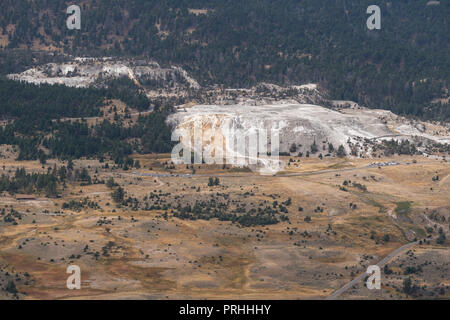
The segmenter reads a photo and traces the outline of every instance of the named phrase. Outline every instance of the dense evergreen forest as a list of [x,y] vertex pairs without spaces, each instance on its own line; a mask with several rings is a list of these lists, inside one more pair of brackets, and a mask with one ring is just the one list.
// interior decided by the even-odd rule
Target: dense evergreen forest
[[[82,118],[102,116],[101,108],[107,99],[118,99],[139,110],[147,110],[150,105],[150,101],[138,92],[123,87],[126,83],[119,81],[120,85],[112,84],[111,89],[77,88],[72,88],[56,85],[34,85],[0,78],[0,119],[7,121],[5,126],[0,127],[0,144],[10,144],[19,146],[18,160],[40,160],[44,163],[47,157],[57,157],[61,159],[68,159],[84,157],[102,157],[106,155],[111,157],[119,164],[125,163],[128,156],[133,152],[171,152],[171,130],[165,123],[166,116],[169,111],[168,106],[156,101],[152,104],[156,108],[154,113],[138,118],[137,122],[131,127],[125,127],[119,123],[110,123],[107,119],[97,125],[90,126]],[[66,117],[82,119],[79,121],[71,122],[59,121]],[[138,139],[138,143],[132,144],[127,141],[131,139]],[[41,147],[45,148],[50,151],[45,154]]]
[[[437,99],[447,96],[450,70],[448,13],[450,8],[450,1],[442,1],[437,5],[429,5],[427,0],[372,1],[368,0],[351,1],[347,0],[320,1],[314,0],[260,0],[244,1],[232,0],[90,0],[82,2],[82,28],[79,32],[65,28],[66,8],[74,1],[54,0],[3,0],[0,13],[0,37],[7,40],[0,52],[0,73],[5,73],[22,70],[40,58],[44,63],[47,58],[27,51],[53,46],[72,54],[97,56],[110,55],[151,57],[164,64],[176,64],[182,66],[203,84],[223,84],[230,87],[247,86],[263,81],[281,84],[318,83],[327,88],[334,99],[354,100],[371,107],[390,109],[397,113],[413,115],[427,119],[448,120],[450,116],[448,105]],[[380,5],[382,12],[382,30],[368,30],[366,26],[366,8],[372,4]]]

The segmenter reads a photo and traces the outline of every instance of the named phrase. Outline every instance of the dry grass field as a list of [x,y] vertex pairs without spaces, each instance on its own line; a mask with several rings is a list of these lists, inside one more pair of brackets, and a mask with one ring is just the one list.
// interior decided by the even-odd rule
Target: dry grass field
[[[59,198],[46,198],[43,194],[30,201],[20,201],[5,192],[0,197],[0,280],[0,299],[310,299],[323,299],[390,253],[408,242],[430,238],[395,257],[388,265],[390,274],[383,274],[381,291],[370,291],[362,283],[341,295],[346,299],[365,299],[450,298],[450,262],[449,239],[440,245],[434,238],[441,226],[446,233],[450,223],[450,165],[446,161],[420,157],[399,157],[376,159],[377,162],[399,162],[394,166],[368,166],[375,160],[361,159],[317,159],[295,158],[286,169],[275,176],[261,176],[248,170],[237,170],[229,167],[201,165],[169,167],[169,155],[135,156],[142,168],[126,171],[92,160],[73,161],[76,168],[86,168],[91,176],[99,181],[107,181],[110,177],[126,191],[126,198],[136,199],[142,206],[116,205],[111,196],[112,190],[103,183],[86,185],[75,183],[66,185]],[[274,224],[245,226],[233,221],[180,219],[174,216],[175,207],[212,200],[229,205],[233,210],[269,207],[285,208],[287,219]],[[31,172],[44,172],[61,162],[49,161],[44,167],[36,161],[15,161],[11,149],[0,161],[0,174],[10,174],[22,166]],[[66,267],[77,264],[81,268],[82,290],[66,289]],[[63,208],[63,204],[72,201],[82,201],[87,198],[92,205],[77,209]],[[408,276],[417,287],[415,295],[406,295],[402,284]],[[5,221],[2,217],[12,209],[20,213],[15,224]],[[19,292],[15,295],[4,288],[12,280]],[[208,186],[209,177],[217,177],[221,181],[215,186]],[[145,202],[150,206],[142,209]]]

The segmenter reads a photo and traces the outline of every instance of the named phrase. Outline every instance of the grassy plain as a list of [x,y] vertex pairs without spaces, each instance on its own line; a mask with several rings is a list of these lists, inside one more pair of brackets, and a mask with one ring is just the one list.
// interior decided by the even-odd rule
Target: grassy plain
[[[447,232],[450,219],[450,166],[448,162],[421,157],[397,157],[377,159],[378,162],[400,162],[398,166],[368,167],[375,160],[327,158],[323,160],[298,158],[276,176],[262,176],[247,170],[234,170],[230,167],[194,165],[195,172],[183,165],[168,170],[169,155],[141,155],[134,158],[142,163],[140,169],[126,171],[91,160],[74,161],[76,168],[87,168],[91,176],[104,181],[111,177],[126,191],[126,196],[160,205],[172,204],[171,208],[146,210],[117,205],[111,198],[111,190],[104,184],[91,185],[69,184],[61,192],[61,198],[46,198],[42,195],[31,201],[18,201],[6,192],[0,196],[0,210],[13,208],[22,214],[16,225],[0,220],[0,299],[17,298],[5,289],[9,281],[13,281],[18,291],[17,299],[175,299],[179,298],[234,299],[322,299],[402,245],[415,240],[437,235],[440,226]],[[419,293],[426,298],[449,298],[449,239],[443,244],[427,241],[400,255],[389,265],[394,272],[384,278],[382,292],[372,292],[361,285],[345,293],[343,298],[398,299],[408,298],[402,287],[402,281],[409,276],[421,287],[427,287]],[[209,220],[182,220],[173,216],[172,210],[177,203],[190,204],[218,197],[234,206],[243,205],[247,209],[291,201],[286,207],[289,220],[270,225],[245,227],[229,221]],[[49,161],[44,168],[37,162],[16,160],[7,157],[0,160],[0,174],[12,174],[17,167],[25,167],[28,171],[43,172],[61,162]],[[66,289],[66,267],[74,264],[80,266],[82,273],[82,290]],[[95,208],[83,208],[78,212],[61,208],[71,200],[80,201],[86,198],[99,205]],[[406,266],[421,266],[422,272],[405,274]],[[219,186],[208,186],[209,177],[219,177]],[[353,183],[364,185],[367,191],[354,187]],[[150,193],[158,196],[151,200]],[[440,181],[432,181],[438,175]]]

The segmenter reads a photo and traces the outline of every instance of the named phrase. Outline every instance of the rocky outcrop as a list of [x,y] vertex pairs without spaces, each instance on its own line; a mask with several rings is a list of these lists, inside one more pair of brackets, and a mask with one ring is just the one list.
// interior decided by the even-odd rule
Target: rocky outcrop
[[42,83],[55,84],[61,84],[72,87],[105,87],[108,81],[124,77],[131,79],[139,86],[145,89],[149,90],[161,88],[182,89],[192,88],[196,90],[200,88],[199,84],[192,78],[188,75],[186,71],[178,67],[162,68],[157,62],[150,60],[103,58],[74,58],[73,60],[63,63],[50,63],[27,70],[19,74],[10,74],[7,78],[38,84]]
[[[408,120],[385,110],[372,110],[357,106],[340,110],[334,110],[317,105],[294,103],[290,101],[279,101],[278,103],[261,105],[256,104],[216,105],[198,105],[187,108],[180,107],[176,113],[169,117],[168,122],[177,128],[191,130],[195,127],[200,128],[214,128],[213,133],[219,132],[225,139],[237,139],[229,134],[237,131],[241,135],[246,135],[257,130],[265,130],[270,132],[278,129],[280,138],[280,152],[290,152],[295,143],[295,153],[311,153],[311,155],[328,154],[329,144],[333,145],[335,150],[342,145],[345,149],[347,154],[356,153],[361,156],[371,156],[373,146],[383,140],[390,139],[418,141],[425,143],[450,143],[450,133],[448,128],[423,122]],[[204,133],[202,138],[204,146],[211,142],[211,137]]]

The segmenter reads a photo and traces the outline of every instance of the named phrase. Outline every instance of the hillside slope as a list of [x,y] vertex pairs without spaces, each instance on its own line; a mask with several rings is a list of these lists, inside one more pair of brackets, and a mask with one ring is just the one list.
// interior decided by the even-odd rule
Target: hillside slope
[[448,27],[449,1],[441,1],[431,6],[428,1],[378,1],[382,11],[382,30],[369,31],[366,26],[366,9],[373,1],[262,0],[258,1],[180,0],[161,1],[145,0],[116,0],[112,6],[109,0],[86,0],[82,2],[82,30],[73,32],[65,27],[66,9],[71,2],[62,0],[27,1],[23,0],[3,0],[0,15],[0,45],[5,48],[0,54],[0,73],[6,74],[25,70],[10,70],[11,56],[17,57],[17,50],[39,50],[96,56],[145,56],[156,60],[163,65],[180,65],[202,84],[223,84],[229,87],[249,87],[263,81],[283,85],[318,83],[327,89],[334,99],[356,101],[369,107],[388,109],[400,114],[408,114],[428,119],[445,120],[450,118],[448,103],[449,70],[450,70]]

